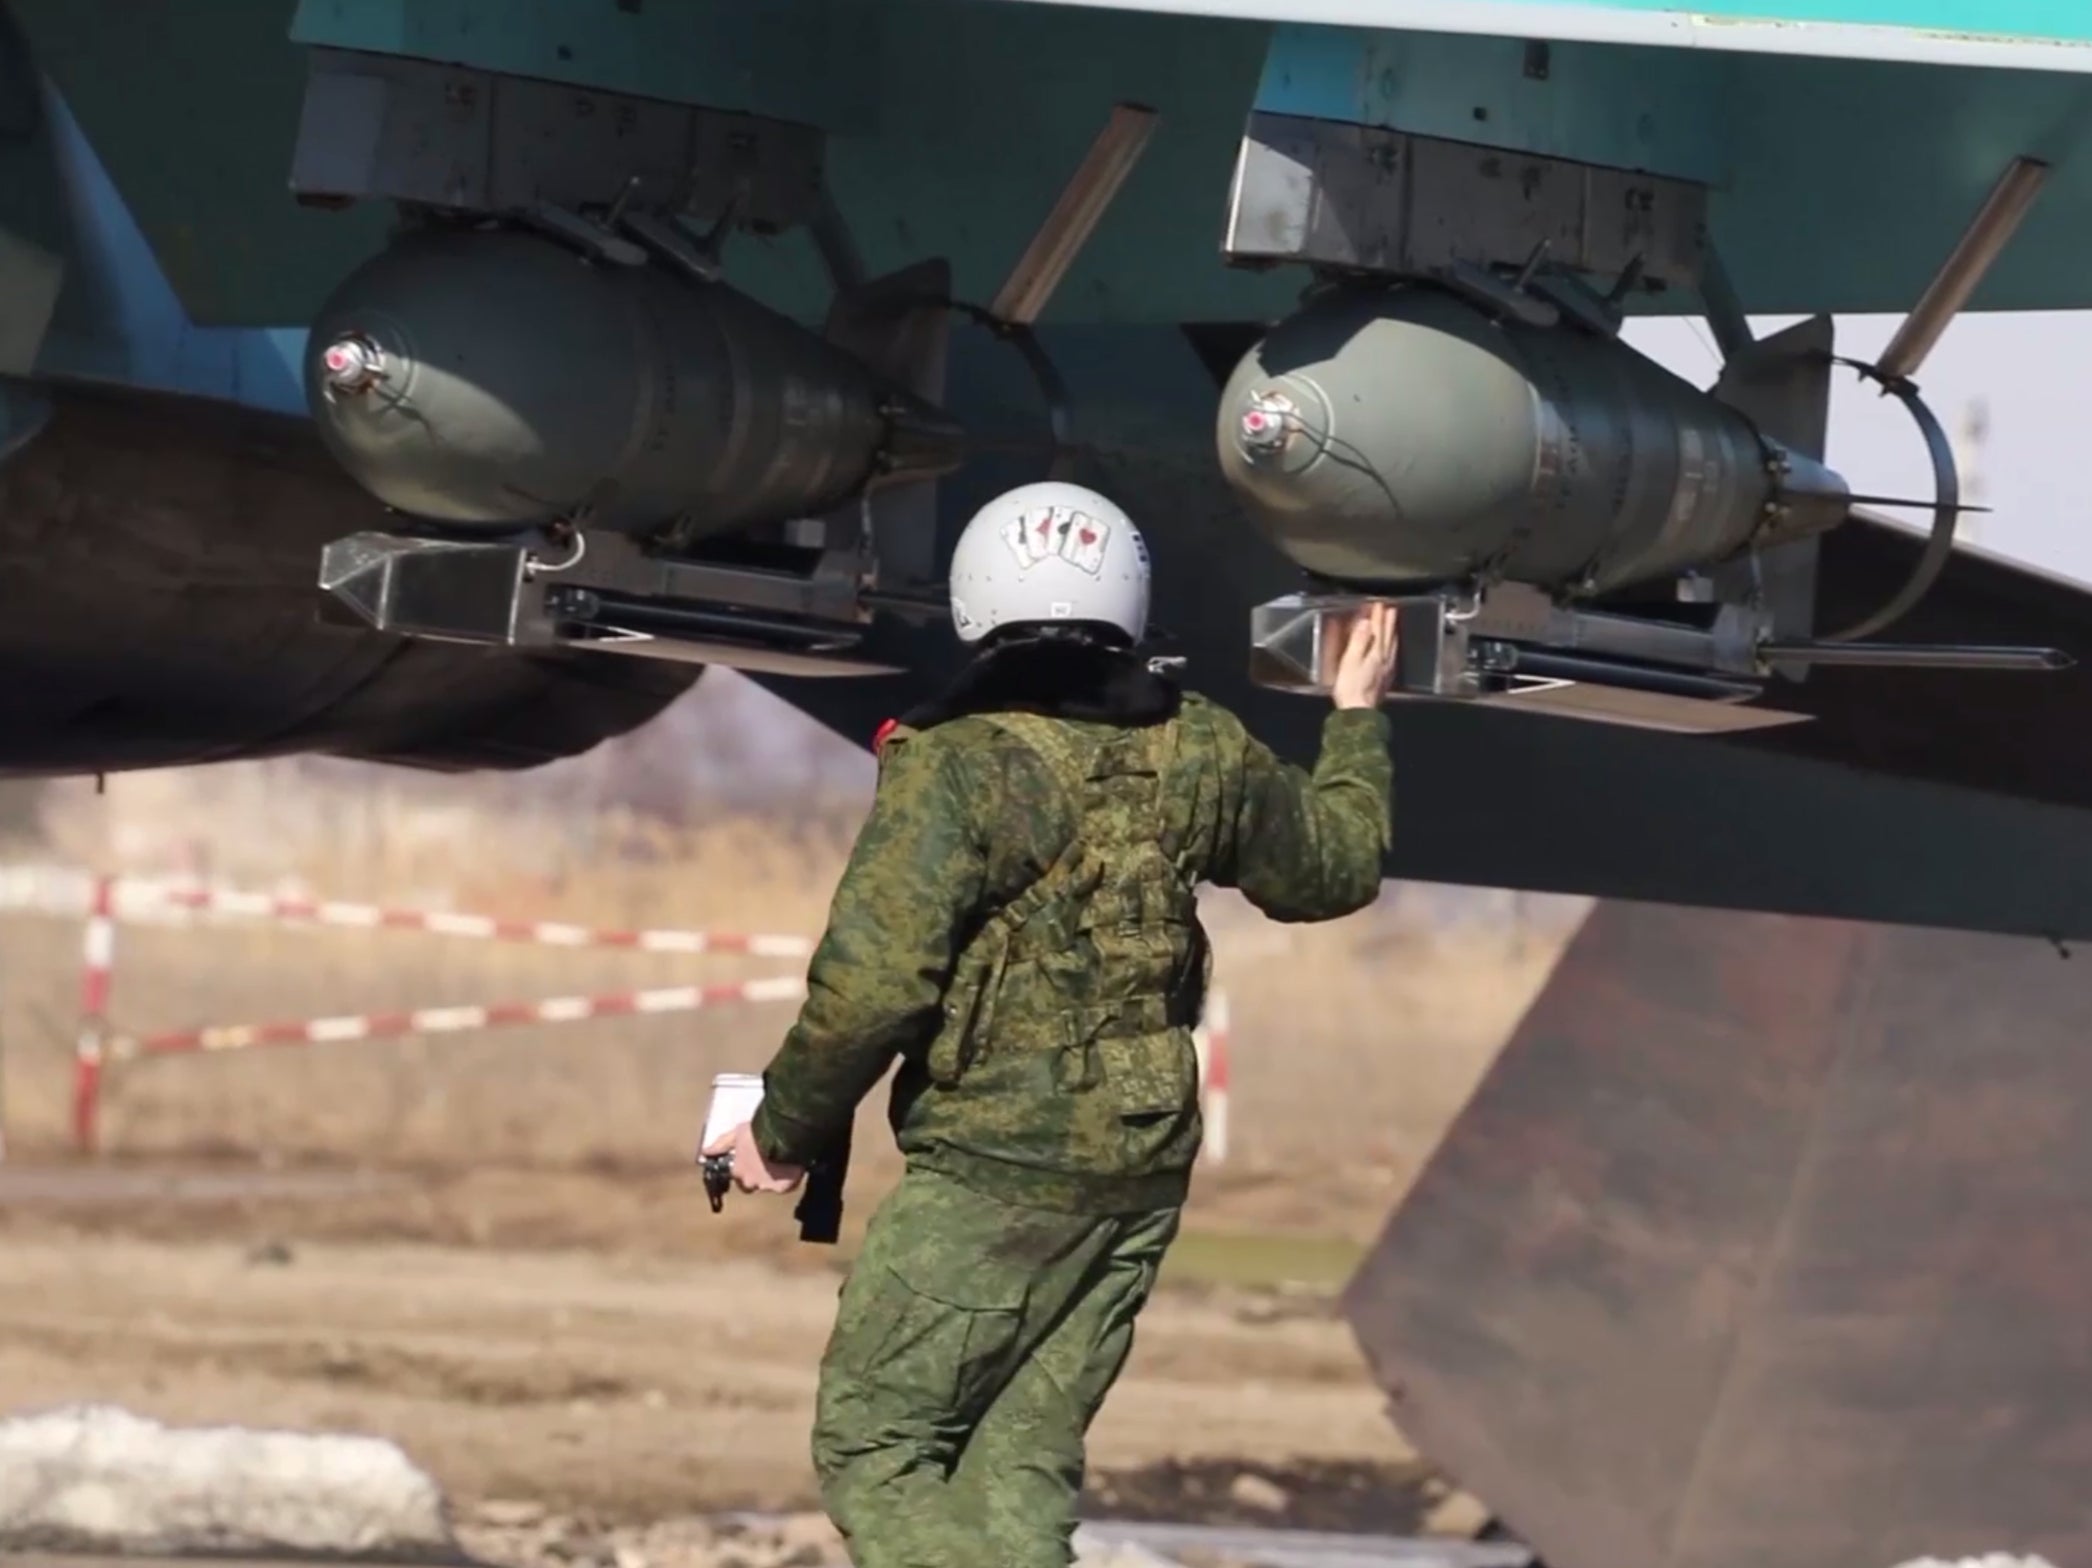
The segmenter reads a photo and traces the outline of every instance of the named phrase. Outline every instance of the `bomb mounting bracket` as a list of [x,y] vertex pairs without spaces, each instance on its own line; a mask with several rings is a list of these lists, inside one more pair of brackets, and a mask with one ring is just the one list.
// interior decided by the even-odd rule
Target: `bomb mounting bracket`
[[620,534],[587,535],[585,549],[560,551],[539,532],[500,540],[444,538],[367,531],[333,542],[323,552],[319,581],[332,613],[392,634],[540,652],[596,651],[802,676],[861,676],[893,673],[897,667],[862,653],[871,613],[861,602],[860,573],[846,552],[826,551],[805,571],[661,555]]
[[1701,622],[1591,610],[1559,604],[1538,589],[1504,582],[1466,593],[1448,590],[1387,597],[1342,590],[1299,593],[1263,604],[1251,611],[1251,679],[1271,689],[1327,696],[1352,621],[1375,598],[1397,606],[1400,644],[1390,695],[1396,700],[1462,701],[1679,733],[1716,734],[1805,722],[1809,715],[1761,703],[1770,676],[1809,662],[1860,667],[2022,671],[2066,669],[2074,662],[2058,650],[2037,647],[1783,642],[1774,639],[1772,615],[1762,608],[1722,604]]

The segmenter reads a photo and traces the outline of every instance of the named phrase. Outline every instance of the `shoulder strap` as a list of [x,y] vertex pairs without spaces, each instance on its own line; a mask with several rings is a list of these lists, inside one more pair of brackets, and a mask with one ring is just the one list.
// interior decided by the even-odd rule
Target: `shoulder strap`
[[[1061,722],[1026,713],[1002,713],[982,716],[1037,756],[1060,785],[1077,818],[1068,843],[1046,871],[998,914],[1000,923],[1012,931],[1082,878],[1091,890],[1104,876],[1092,850],[1134,845],[1155,851],[1176,878],[1176,850],[1163,807],[1168,775],[1176,753],[1176,724],[1165,724],[1106,734],[1101,740]],[[1125,779],[1139,781],[1133,798],[1112,802],[1106,792]],[[1114,803],[1127,809],[1104,809]]]
[[1045,764],[1080,812],[1086,813],[1094,803],[1094,786],[1120,777],[1147,776],[1155,780],[1159,824],[1160,793],[1174,761],[1178,725],[1166,723],[1109,733],[1099,740],[1065,723],[1033,714],[1017,712],[980,715],[1031,750]]
[[1077,815],[1076,827],[1059,853],[1043,872],[990,918],[990,926],[999,928],[1005,938],[1057,897],[1071,889],[1086,870],[1085,839],[1082,827],[1095,748],[1064,724],[1034,714],[1005,712],[977,715],[1017,741],[1040,760],[1061,787]]

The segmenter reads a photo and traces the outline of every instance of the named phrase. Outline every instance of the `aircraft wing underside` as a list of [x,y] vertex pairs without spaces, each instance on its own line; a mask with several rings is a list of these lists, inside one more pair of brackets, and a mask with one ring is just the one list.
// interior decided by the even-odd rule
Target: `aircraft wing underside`
[[[2084,159],[2089,22],[2070,0],[1812,0],[1671,7],[1478,0],[1305,0],[1305,4],[1183,0],[1125,7],[1072,0],[776,0],[760,8],[648,5],[610,10],[579,0],[491,12],[466,0],[368,0],[355,6],[251,0],[142,15],[104,0],[9,0],[9,14],[87,132],[191,317],[202,327],[305,323],[345,268],[383,242],[386,220],[376,204],[325,212],[285,199],[309,48],[416,59],[765,116],[816,128],[829,138],[828,178],[874,273],[935,253],[951,258],[957,295],[987,301],[1116,101],[1157,110],[1155,139],[1112,216],[1077,258],[1053,309],[1060,322],[1264,321],[1290,307],[1295,279],[1216,264],[1229,170],[1250,112],[1303,115],[1661,174],[1708,184],[1709,218],[1743,302],[1754,312],[1905,310],[2008,158],[2025,152],[2056,164],[2058,184],[1973,303],[1975,309],[2075,308],[2092,302],[2082,242],[2092,191]],[[812,249],[791,237],[729,257],[735,279],[795,314],[818,317],[825,283]],[[11,223],[25,238],[60,237],[52,214],[27,209]],[[1635,310],[1695,311],[1686,293],[1634,299]],[[187,111],[199,91],[215,105],[206,125]]]
[[[1973,874],[1942,893],[1858,833],[1794,823],[1798,801],[1894,794],[1913,831],[1953,840],[1976,868],[2008,862],[2089,807],[2080,724],[2086,597],[2073,585],[1880,528],[1823,464],[1834,312],[1912,311],[1906,375],[1962,310],[2092,306],[2091,18],[2045,0],[1787,0],[1773,8],[1392,0],[1094,5],[1072,0],[777,0],[769,5],[236,0],[180,11],[91,0],[6,0],[0,37],[0,279],[24,302],[0,334],[1,545],[27,605],[0,641],[52,670],[0,755],[15,770],[138,765],[313,746],[427,761],[536,760],[529,747],[442,749],[317,716],[405,647],[431,668],[590,671],[605,734],[641,721],[710,661],[748,668],[847,733],[865,735],[951,659],[934,607],[941,556],[972,505],[1053,465],[1106,483],[1142,517],[1158,556],[1158,617],[1206,684],[1297,755],[1312,747],[1314,705],[1252,681],[1243,653],[1254,615],[1292,587],[1466,571],[1408,530],[1422,499],[1382,516],[1342,493],[1274,498],[1226,454],[1254,381],[1304,373],[1388,413],[1386,428],[1345,427],[1386,474],[1450,446],[1432,411],[1490,365],[1404,357],[1516,337],[1515,382],[1445,429],[1508,430],[1544,383],[1563,423],[1461,464],[1558,475],[1561,549],[1520,526],[1479,566],[1527,590],[1425,695],[1602,689],[1629,716],[1697,714],[1715,734],[1681,735],[1434,701],[1401,704],[1407,831],[1390,869],[1408,875],[2036,929],[2092,929],[2070,879]],[[721,476],[758,435],[654,410],[650,377],[713,396],[705,362],[621,363],[604,344],[647,341],[695,355],[707,332],[740,334],[752,420],[788,371],[831,393],[834,443],[732,489]],[[249,704],[209,632],[184,633],[211,597],[281,607],[285,707]],[[1617,338],[1619,316],[1706,316],[1729,361],[1710,389],[1656,375]],[[1853,667],[1820,639],[1880,617],[1917,580],[1887,640],[2019,658],[2019,669]],[[414,365],[412,348],[516,376],[476,402],[361,397]],[[155,461],[157,429],[189,431],[184,485],[136,516],[97,440]],[[1395,347],[1319,367],[1312,290]],[[300,521],[255,523],[229,502],[261,448]],[[535,468],[487,472],[469,455],[508,410],[531,423]],[[548,573],[533,529],[600,525],[577,575]],[[561,331],[591,310],[651,312],[645,333]],[[1796,309],[1813,320],[1760,340],[1745,320]],[[1298,508],[1342,516],[1338,536],[1303,541]],[[458,734],[455,719],[410,713],[378,724]],[[148,394],[218,410],[156,422]],[[1917,468],[1903,492],[1923,502],[1949,474]],[[63,517],[107,532],[55,552]],[[600,300],[559,294],[575,277],[606,280]],[[498,683],[472,702],[528,714]]]

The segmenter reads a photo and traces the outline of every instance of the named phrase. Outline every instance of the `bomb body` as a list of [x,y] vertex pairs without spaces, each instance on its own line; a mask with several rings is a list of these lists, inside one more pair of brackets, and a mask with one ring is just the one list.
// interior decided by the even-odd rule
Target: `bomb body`
[[1494,317],[1443,289],[1415,287],[1337,289],[1278,325],[1241,360],[1222,394],[1217,434],[1221,468],[1260,526],[1297,565],[1322,579],[1366,587],[1451,583],[1487,573],[1553,590],[1599,593],[1712,564],[1749,549],[1832,527],[1845,516],[1847,489],[1835,474],[1764,439],[1747,418],[1615,339],[1560,323],[1546,328]]
[[882,383],[863,363],[730,287],[687,279],[658,266],[599,262],[529,232],[432,230],[405,237],[346,278],[317,315],[305,361],[307,396],[328,449],[367,490],[402,513],[464,530],[508,530],[586,511],[591,524],[641,533],[678,520],[687,534],[711,534],[813,515],[850,498],[879,476],[896,419],[937,420],[934,409]]

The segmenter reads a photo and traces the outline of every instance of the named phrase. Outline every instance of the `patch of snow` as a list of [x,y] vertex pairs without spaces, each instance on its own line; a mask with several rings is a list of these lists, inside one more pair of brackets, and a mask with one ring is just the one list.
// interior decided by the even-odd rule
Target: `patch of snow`
[[1084,1527],[1078,1527],[1072,1544],[1075,1551],[1077,1568],[1182,1568],[1174,1559],[1164,1557],[1137,1543],[1107,1539]]
[[449,1560],[461,1559],[440,1488],[396,1444],[364,1436],[306,1434],[232,1427],[170,1428],[112,1406],[75,1405],[0,1422],[0,1551],[26,1549],[178,1553],[304,1553]]

